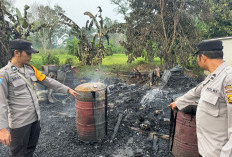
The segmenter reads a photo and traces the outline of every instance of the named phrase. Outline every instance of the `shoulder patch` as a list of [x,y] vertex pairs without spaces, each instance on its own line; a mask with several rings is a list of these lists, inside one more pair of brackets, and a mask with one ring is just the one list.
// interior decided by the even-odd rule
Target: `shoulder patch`
[[232,93],[232,90],[226,90],[226,93]]
[[38,69],[31,65],[29,65],[32,69],[33,67],[33,69],[35,73],[36,78],[40,81],[43,81],[46,77],[46,75],[41,73]]
[[0,85],[1,83],[3,79],[4,78],[0,76]]
[[227,95],[227,103],[232,104],[232,95]]
[[232,89],[232,85],[229,85],[225,87],[226,91],[228,89]]
[[227,95],[227,102],[230,104],[232,104],[232,95]]

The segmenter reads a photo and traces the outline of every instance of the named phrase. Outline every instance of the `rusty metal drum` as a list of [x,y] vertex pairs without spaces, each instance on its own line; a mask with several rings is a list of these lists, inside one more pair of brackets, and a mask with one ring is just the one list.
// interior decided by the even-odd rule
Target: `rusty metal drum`
[[76,101],[76,124],[78,139],[85,142],[98,142],[103,140],[106,134],[107,128],[106,129],[107,123],[106,125],[107,119],[107,113],[106,107],[107,99],[106,86],[102,83],[86,83],[78,86],[74,89],[79,93],[80,93],[80,96],[77,96]]
[[196,120],[195,113],[193,114],[187,114],[181,111],[179,111],[176,115],[176,124],[173,142],[172,154],[176,157],[199,157],[197,141],[196,126]]

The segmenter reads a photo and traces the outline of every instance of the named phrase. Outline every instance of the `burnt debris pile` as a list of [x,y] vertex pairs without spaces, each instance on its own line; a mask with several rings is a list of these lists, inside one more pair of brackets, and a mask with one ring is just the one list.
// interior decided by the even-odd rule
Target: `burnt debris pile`
[[[160,157],[171,156],[168,149],[170,116],[170,110],[167,106],[172,100],[172,99],[181,95],[197,84],[196,80],[185,76],[182,74],[172,74],[167,80],[166,85],[161,88],[155,87],[139,86],[135,84],[128,84],[118,78],[107,77],[97,80],[107,85],[107,98],[108,102],[107,111],[107,134],[103,141],[96,143],[86,143],[78,140],[76,128],[76,110],[74,98],[71,98],[64,102],[58,101],[54,103],[42,102],[41,105],[41,126],[42,128],[38,146],[35,153],[35,157],[56,157],[60,156],[81,157],[153,157],[155,156]],[[73,79],[70,85],[74,88],[84,82],[89,82],[90,78],[83,81],[83,77],[77,79]],[[7,147],[0,145],[0,157],[5,157],[9,156]]]

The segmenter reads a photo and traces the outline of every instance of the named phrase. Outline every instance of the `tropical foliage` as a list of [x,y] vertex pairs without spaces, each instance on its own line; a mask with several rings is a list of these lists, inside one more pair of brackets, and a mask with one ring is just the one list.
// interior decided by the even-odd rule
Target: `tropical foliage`
[[[194,63],[195,59],[193,55],[199,40],[232,35],[232,4],[231,0],[151,0],[110,0],[118,6],[117,11],[125,17],[125,23],[119,23],[108,18],[103,19],[101,7],[98,7],[98,13],[95,15],[88,11],[83,14],[89,17],[85,27],[81,28],[71,19],[65,15],[65,11],[61,7],[57,5],[53,7],[50,6],[36,5],[30,7],[26,5],[22,13],[10,3],[10,0],[0,0],[0,57],[1,59],[0,66],[3,67],[10,58],[9,43],[9,39],[20,38],[30,40],[39,48],[43,47],[43,51],[46,55],[44,62],[49,63],[57,59],[52,58],[52,48],[62,47],[66,47],[70,54],[77,56],[80,64],[85,65],[101,65],[104,57],[117,53],[125,53],[128,58],[127,63],[133,63],[137,58],[142,57],[148,62],[153,62],[155,57],[159,57],[163,68],[171,68],[177,64],[181,64],[184,68],[190,68]],[[51,49],[48,56],[47,48]],[[66,62],[72,62],[70,59]]]
[[[170,0],[160,0],[156,1],[152,0],[146,0],[142,1],[138,0],[128,1],[127,2],[129,5],[129,12],[125,18],[127,24],[126,36],[127,40],[121,44],[127,49],[126,53],[128,56],[128,62],[132,62],[135,58],[140,57],[144,57],[148,60],[152,61],[155,56],[160,57],[161,61],[161,65],[165,68],[170,68],[179,63],[183,65],[189,64],[191,60],[191,52],[194,52],[196,45],[201,39],[201,34],[199,29],[195,25],[195,18],[201,15],[204,5],[199,5],[199,1],[185,0],[176,1]],[[113,0],[114,3],[119,2],[123,0]]]
[[[95,16],[90,12],[86,12],[83,14],[89,16],[90,20],[87,20],[85,29],[81,29],[76,23],[62,13],[59,13],[59,14],[63,20],[63,23],[71,27],[72,28],[72,32],[77,38],[79,40],[78,45],[78,50],[76,54],[81,64],[86,65],[98,65],[102,64],[102,59],[104,58],[105,50],[104,44],[104,40],[106,40],[109,45],[109,33],[116,32],[120,32],[121,30],[121,25],[117,24],[112,26],[108,28],[104,26],[104,21],[102,17],[102,11],[101,7],[98,7],[99,11],[98,12]],[[93,27],[94,26],[95,26],[97,31],[90,37],[88,36],[89,32]]]
[[6,8],[5,10],[4,6],[5,7],[2,1],[0,1],[0,57],[1,59],[0,64],[0,68],[6,65],[8,60],[10,59],[9,46],[9,41],[11,33],[11,29],[9,27],[9,22],[6,21],[4,17],[5,13]]
[[232,1],[230,0],[209,0],[208,6],[210,15],[208,19],[206,20],[204,20],[206,24],[207,28],[206,38],[213,38],[218,37],[231,36],[232,34],[232,26],[231,28],[232,22]]
[[44,56],[43,55],[42,62],[44,65],[54,64],[59,65],[59,58],[54,55],[49,54]]
[[28,9],[31,8],[27,5],[25,5],[24,10],[24,16],[22,16],[21,12],[16,7],[16,14],[12,14],[5,9],[5,7],[2,8],[12,24],[10,25],[10,29],[12,32],[13,38],[18,39],[18,38],[23,39],[27,39],[27,37],[31,34],[29,33],[33,33],[39,30],[43,27],[45,27],[47,26],[43,24],[38,26],[37,24],[36,26],[36,21],[30,22],[29,23],[28,16]]
[[77,56],[78,54],[78,48],[79,40],[75,37],[68,39],[66,45],[66,49],[68,49],[69,54],[71,54]]

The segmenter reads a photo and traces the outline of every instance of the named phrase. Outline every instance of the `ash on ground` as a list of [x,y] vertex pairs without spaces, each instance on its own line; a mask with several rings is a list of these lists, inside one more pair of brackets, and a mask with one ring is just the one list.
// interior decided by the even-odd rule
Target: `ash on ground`
[[[53,104],[45,103],[40,104],[41,110],[41,134],[34,156],[37,157],[169,157],[173,156],[169,152],[169,140],[170,110],[167,106],[174,98],[183,94],[193,87],[197,85],[198,80],[184,76],[174,76],[176,77],[171,77],[164,88],[149,87],[135,84],[129,84],[118,78],[104,78],[99,80],[107,85],[108,93],[108,123],[107,128],[108,132],[104,140],[100,143],[88,144],[78,140],[76,129],[76,116],[75,99],[69,99],[65,104],[61,103],[57,103]],[[9,157],[9,148],[0,144],[0,157]],[[122,115],[122,119],[117,133],[113,139],[112,138],[115,126],[118,120],[119,115]],[[82,83],[81,79],[75,79],[72,84],[73,88]]]

